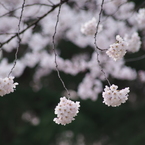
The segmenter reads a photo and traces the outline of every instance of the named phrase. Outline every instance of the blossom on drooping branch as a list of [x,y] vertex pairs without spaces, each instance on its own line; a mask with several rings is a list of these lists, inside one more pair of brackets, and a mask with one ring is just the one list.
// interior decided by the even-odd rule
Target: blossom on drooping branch
[[128,48],[128,43],[122,39],[118,34],[116,37],[117,42],[113,44],[110,45],[110,47],[106,52],[107,55],[115,60],[115,61],[120,59],[126,54],[127,46]]
[[[97,22],[96,18],[93,17],[90,21],[86,22],[83,26],[82,24],[81,31],[82,33],[86,35],[94,35],[96,32]],[[103,26],[100,24],[99,24],[98,28],[98,32],[102,31]]]
[[130,92],[129,87],[125,88],[121,90],[117,90],[118,88],[118,86],[113,84],[114,85],[109,86],[111,87],[106,86],[103,93],[102,94],[104,100],[103,103],[104,103],[108,106],[116,107],[121,105],[121,103],[125,103],[126,101],[127,99],[128,101],[128,93]]
[[5,78],[0,78],[0,96],[3,96],[12,92],[14,92],[14,90],[16,87],[17,84],[18,86],[18,83],[14,83],[14,80],[13,82],[14,77],[7,77]]
[[126,34],[124,38],[124,39],[128,44],[127,51],[134,53],[135,52],[139,51],[139,50],[141,46],[141,41],[139,36],[137,32],[134,32],[130,38],[127,34]]
[[62,97],[61,96],[60,101],[56,107],[55,109],[55,113],[57,116],[57,118],[53,118],[55,119],[53,121],[58,124],[65,125],[70,123],[74,120],[76,119],[73,117],[77,116],[77,114],[79,111],[80,104],[78,103],[81,103],[77,101],[77,102],[72,101],[68,99],[65,98],[67,97]]
[[[21,43],[30,48],[24,50],[17,61],[17,64],[12,74],[16,77],[18,77],[22,75],[26,67],[34,68],[34,74],[33,81],[40,84],[41,78],[50,74],[55,68],[54,57],[48,47],[51,46],[51,39],[53,34],[56,21],[57,10],[54,10],[46,17],[41,20],[38,25],[41,29],[35,31],[34,26],[25,31],[21,36],[22,40]],[[61,54],[62,48],[58,48],[57,45],[62,39],[66,39],[77,46],[81,48],[94,47],[94,39],[91,37],[87,37],[84,35],[94,35],[96,31],[96,27],[98,22],[97,16],[99,16],[101,0],[97,0],[95,6],[95,3],[85,3],[85,0],[81,1],[75,0],[70,0],[76,3],[72,8],[66,3],[61,9],[62,16],[60,14],[59,24],[55,41],[57,51]],[[120,0],[114,1],[106,0],[103,6],[104,13],[102,13],[101,18],[101,24],[98,28],[98,32],[102,30],[102,24],[103,26],[103,32],[97,35],[97,43],[98,47],[102,49],[106,49],[113,41],[116,34],[123,36],[126,32],[130,34],[135,31],[138,32],[138,27],[136,26],[135,19],[136,16],[134,12],[133,6],[133,2],[129,2],[126,0]],[[75,60],[73,55],[71,60],[71,58],[64,59],[63,55],[57,56],[57,62],[59,66],[59,71],[72,75],[76,75],[81,72],[89,72],[93,79],[87,79],[84,77],[78,86],[78,92],[81,99],[91,98],[92,100],[96,100],[98,95],[101,91],[102,87],[102,81],[104,80],[104,76],[101,71],[96,58],[96,52],[94,51],[89,57],[85,60],[79,56],[80,60]],[[19,17],[21,10],[21,2],[16,2],[19,0],[14,0],[9,3],[3,0],[4,5],[10,9],[8,10],[15,10],[12,15],[3,15],[8,12],[2,5],[0,6],[1,18],[2,22],[0,25],[0,32],[7,34],[0,35],[0,39],[1,43],[14,35],[13,33],[17,32],[17,24],[19,20],[17,18]],[[111,76],[116,78],[120,80],[134,80],[136,77],[136,70],[131,68],[127,67],[123,61],[123,59],[115,62],[111,59],[105,54],[100,52],[100,61],[103,65],[103,70],[105,71],[106,77]],[[39,5],[35,5],[36,0],[32,0],[30,1],[26,1],[26,5],[33,5],[30,7],[25,7],[21,23],[22,23],[21,29],[27,28],[27,21],[32,20],[38,18],[44,14],[47,13],[48,9],[45,4],[49,4],[47,0],[43,0],[44,5],[41,6],[41,10]],[[132,36],[124,37],[123,38],[128,44],[127,51],[135,52],[139,49],[140,41],[138,38],[138,35],[133,34]],[[0,76],[3,77],[8,73],[13,64],[8,61],[4,64],[5,55],[0,64],[1,71],[0,72]],[[16,38],[7,43],[3,47],[4,51],[9,53],[16,48],[17,44],[17,38]],[[78,6],[85,9],[88,4],[91,6],[78,13]],[[80,32],[80,25],[86,22],[82,27],[83,36]],[[58,3],[58,0],[53,0],[53,3]],[[10,19],[14,25],[9,24]],[[86,18],[89,20],[88,18],[91,18],[87,23]],[[140,16],[141,20],[145,17]],[[38,0],[36,1],[41,3],[42,1]],[[94,15],[94,13],[96,18],[92,18]],[[126,25],[127,23],[132,25]],[[88,91],[86,92],[86,87]],[[116,42],[119,44],[119,41]],[[108,15],[106,18],[106,14]]]

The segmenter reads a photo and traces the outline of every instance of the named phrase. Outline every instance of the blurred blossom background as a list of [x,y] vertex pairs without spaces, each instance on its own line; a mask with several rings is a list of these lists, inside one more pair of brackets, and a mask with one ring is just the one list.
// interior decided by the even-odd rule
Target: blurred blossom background
[[[107,82],[104,77],[98,64],[96,54],[94,50],[94,37],[86,36],[81,33],[81,25],[95,17],[98,19],[102,0],[85,0],[79,1],[73,0],[67,1],[62,6],[62,12],[60,9],[60,17],[55,38],[57,57],[58,67],[62,78],[71,95],[70,99],[76,101],[80,101],[80,109],[78,114],[73,122],[65,126],[56,124],[53,120],[56,116],[53,111],[59,102],[60,97],[68,95],[61,82],[55,69],[52,39],[57,18],[58,10],[57,8],[21,35],[21,42],[19,48],[17,63],[12,73],[15,78],[15,82],[19,83],[14,92],[5,96],[0,98],[0,145],[124,145],[143,145],[145,141],[145,68],[144,60],[145,48],[145,23],[138,25],[135,19],[137,13],[140,8],[145,8],[144,0],[136,1],[128,1],[127,5],[121,8],[128,0],[118,0],[104,1],[104,9],[101,24],[104,25],[98,34],[98,46],[104,49],[115,41],[115,36],[119,33],[123,37],[125,33],[134,34],[131,32],[137,31],[141,39],[141,48],[135,53],[127,53],[123,60],[115,62],[100,52],[100,60],[108,79],[110,80],[111,84],[117,84],[119,88],[130,87],[129,97],[127,102],[118,107],[109,107],[104,104],[102,96],[103,89]],[[0,0],[0,45],[17,33],[19,18],[22,11],[23,0]],[[20,27],[20,31],[26,28],[34,21],[38,19],[54,6],[60,2],[59,0],[50,1],[48,0],[33,0],[29,2],[26,0],[24,10]],[[6,77],[12,68],[16,50],[18,43],[17,37],[16,37],[1,47],[0,56],[0,77]],[[127,11],[129,9],[133,14]],[[107,23],[105,20],[108,18]]]

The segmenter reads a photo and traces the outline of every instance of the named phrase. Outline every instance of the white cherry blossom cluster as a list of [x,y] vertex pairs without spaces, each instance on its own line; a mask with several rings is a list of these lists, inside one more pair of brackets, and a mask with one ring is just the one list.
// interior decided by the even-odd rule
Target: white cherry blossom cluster
[[[86,22],[83,26],[82,24],[81,31],[82,33],[86,35],[94,35],[96,32],[97,22],[96,18],[93,17],[90,21]],[[99,25],[98,28],[98,34],[101,30],[102,31],[103,26],[101,25]]]
[[14,92],[14,90],[16,87],[17,84],[18,86],[18,83],[14,83],[14,80],[13,82],[14,77],[7,77],[5,78],[0,78],[0,96],[3,96],[12,92]]
[[141,8],[141,10],[140,8],[137,14],[136,19],[138,23],[141,27],[145,27],[144,25],[145,23],[145,8]]
[[116,37],[117,42],[113,44],[110,45],[110,47],[106,52],[107,55],[112,58],[116,61],[122,58],[126,53],[127,47],[128,47],[128,43],[122,39],[118,34]]
[[128,101],[128,93],[130,92],[129,87],[126,88],[121,90],[117,90],[118,88],[118,86],[113,84],[114,85],[109,86],[111,87],[106,86],[103,93],[102,94],[102,95],[104,99],[103,103],[104,103],[108,106],[116,107],[121,105],[121,103],[125,103],[126,101],[127,99]]
[[58,124],[65,125],[70,123],[74,120],[76,119],[73,117],[77,116],[77,114],[79,111],[80,104],[78,103],[81,103],[77,101],[77,102],[72,101],[68,99],[65,98],[67,97],[62,97],[61,96],[60,101],[56,107],[55,109],[55,113],[57,116],[57,118],[53,118],[55,119],[53,121]]
[[128,35],[125,35],[124,39],[128,44],[127,52],[128,51],[133,53],[138,51],[139,51],[139,50],[141,46],[141,41],[139,36],[137,32],[134,32],[130,38]]

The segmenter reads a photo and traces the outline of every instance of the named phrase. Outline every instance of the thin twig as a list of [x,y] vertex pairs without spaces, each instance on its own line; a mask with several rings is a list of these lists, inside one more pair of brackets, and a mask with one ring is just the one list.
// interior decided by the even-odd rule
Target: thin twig
[[55,4],[50,0],[47,1],[49,2],[53,5]]
[[[26,7],[35,6],[35,5],[42,6],[47,6],[52,7],[52,5],[45,4],[41,3],[36,3],[32,4],[28,4],[24,6]],[[22,8],[23,7],[19,7],[17,8],[12,10],[0,16],[0,18],[5,16],[18,10]]]
[[[43,15],[33,22],[26,27],[26,28],[19,32],[19,35],[22,34],[31,27],[36,25],[45,17],[50,13],[56,9],[58,6],[59,8],[60,3],[57,3],[59,4],[53,5],[53,6],[48,12]],[[16,33],[15,35],[14,35],[7,40],[2,43],[0,43],[0,48],[4,45],[8,43],[13,39],[18,36],[17,35]],[[69,0],[63,0],[61,3],[62,4],[68,1]]]
[[[104,13],[106,17],[103,21],[104,22],[105,21],[110,17],[112,17],[116,20],[124,21],[126,19],[117,19],[114,15],[118,12],[121,7],[127,3],[129,2],[125,2],[123,3],[117,7],[117,8],[112,14],[108,14]],[[128,19],[128,18],[127,17],[127,19]]]
[[103,50],[98,47],[97,44],[97,37],[99,25],[101,20],[101,16],[103,11],[103,8],[104,0],[102,0],[100,13],[99,14],[99,18],[96,28],[96,32],[94,36],[94,39],[95,51],[97,54],[97,60],[99,65],[101,69],[102,74],[103,73],[106,80],[110,86],[111,86],[110,82],[106,76],[106,73],[104,71],[102,65],[101,67],[101,63],[99,59],[99,54],[98,50],[103,51]]
[[15,67],[16,66],[18,53],[21,41],[20,34],[20,27],[23,14],[25,3],[26,0],[23,0],[22,8],[21,11],[20,18],[18,24],[18,34],[17,32],[18,44],[16,50],[15,57],[14,64],[9,74],[8,73],[8,78],[10,76],[12,72]]
[[101,51],[103,51],[103,49],[99,48],[97,45],[97,37],[99,26],[101,19],[101,17],[103,9],[104,0],[102,0],[101,9],[99,15],[99,19],[96,27],[96,31],[94,37],[95,42],[94,40],[94,42],[95,48]]
[[0,35],[7,35],[18,34],[16,32],[14,33],[10,33],[0,32]]
[[58,77],[60,80],[62,84],[68,95],[69,97],[70,95],[70,94],[67,88],[66,87],[66,86],[60,75],[59,69],[57,61],[57,53],[55,49],[55,38],[57,30],[58,22],[59,24],[59,19],[61,8],[62,2],[61,4],[62,0],[59,1],[61,1],[59,7],[58,13],[57,16],[57,20],[56,21],[54,33],[52,39],[53,47],[53,51],[55,55],[55,63],[56,69],[58,76]]
[[4,6],[2,7],[5,8],[8,12],[9,10],[4,4],[0,2],[0,5]]

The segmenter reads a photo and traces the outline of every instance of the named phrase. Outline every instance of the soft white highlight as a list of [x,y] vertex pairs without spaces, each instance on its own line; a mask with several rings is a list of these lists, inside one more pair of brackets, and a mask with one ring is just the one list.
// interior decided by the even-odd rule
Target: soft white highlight
[[[96,32],[97,22],[96,18],[93,17],[90,21],[86,22],[83,26],[82,24],[81,31],[82,33],[86,35],[94,35]],[[98,27],[98,32],[102,31],[103,27],[104,26],[100,25]]]
[[141,46],[141,41],[139,36],[137,32],[134,32],[131,36],[130,38],[127,34],[126,34],[124,38],[124,40],[128,43],[127,50],[128,51],[133,53],[138,52]]

